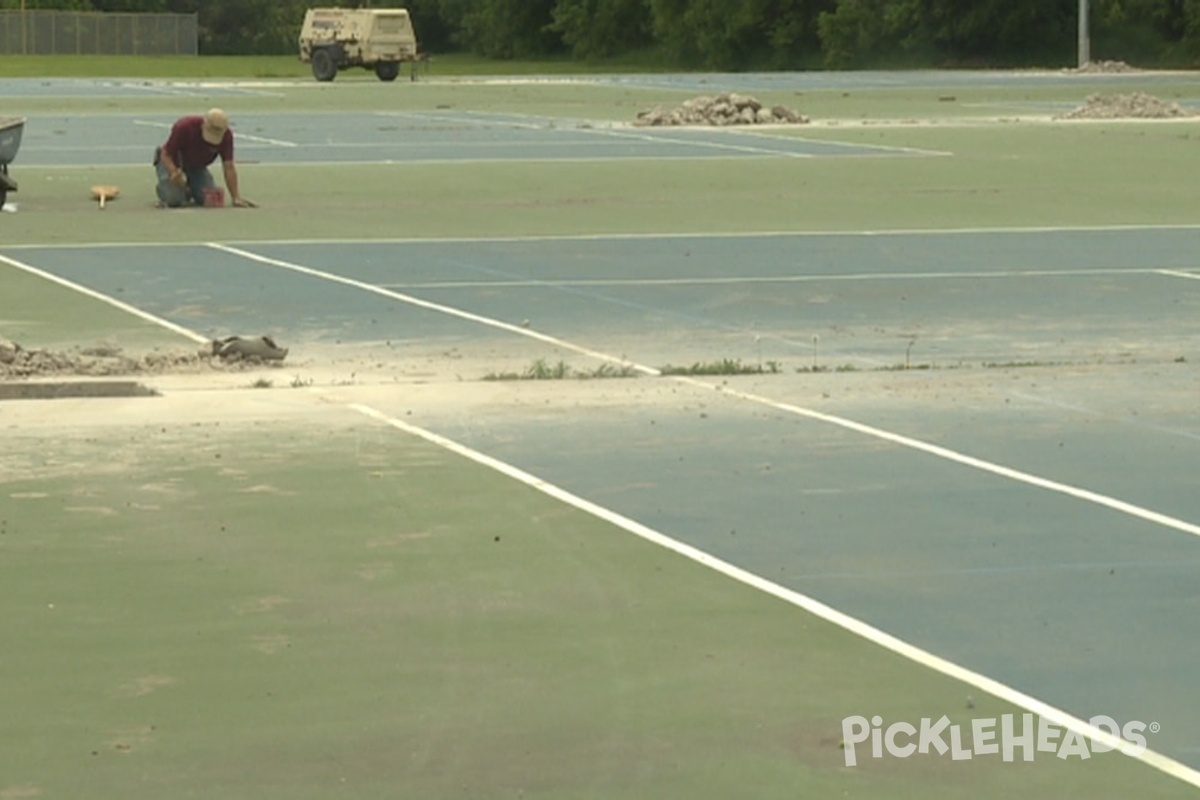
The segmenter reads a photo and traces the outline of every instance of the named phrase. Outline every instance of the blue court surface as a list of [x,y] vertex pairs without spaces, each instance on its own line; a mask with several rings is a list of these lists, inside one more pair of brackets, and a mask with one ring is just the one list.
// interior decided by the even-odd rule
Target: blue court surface
[[[1196,410],[1200,331],[1200,228],[1179,228],[824,235],[580,237],[445,241],[218,243],[170,246],[8,247],[0,255],[113,297],[206,336],[263,330],[292,345],[300,366],[307,348],[390,343],[400,364],[454,347],[522,345],[583,365],[596,353],[654,368],[729,358],[780,364],[777,375],[691,378],[644,377],[561,384],[486,384],[509,397],[447,406],[424,402],[420,382],[366,390],[374,406],[527,470],[557,485],[1085,719],[1095,715],[1155,724],[1148,745],[1158,752],[1200,769],[1200,697],[1193,684],[1200,653],[1200,499],[1194,490],[1194,466],[1200,456],[1200,415]],[[624,402],[603,399],[610,390],[629,393]]]

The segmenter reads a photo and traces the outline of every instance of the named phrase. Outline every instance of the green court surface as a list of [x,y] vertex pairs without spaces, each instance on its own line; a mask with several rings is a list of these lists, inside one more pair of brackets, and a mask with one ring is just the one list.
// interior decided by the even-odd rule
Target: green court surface
[[[997,755],[872,757],[866,743],[847,767],[841,725],[848,714],[916,724],[945,715],[958,725],[1025,711],[475,462],[353,410],[360,389],[403,399],[408,387],[443,382],[448,402],[479,389],[487,363],[463,377],[452,363],[405,379],[311,379],[288,368],[138,377],[164,391],[161,398],[0,402],[0,702],[0,800],[23,798],[592,798],[1193,798],[1196,772],[1182,769],[1183,779],[1118,753],[1009,762]],[[1175,101],[1200,101],[1200,77],[1151,75],[1111,82],[1097,76],[1018,87],[938,85],[763,89],[760,100],[796,106],[819,124],[761,134],[772,139],[897,148],[896,155],[626,158],[597,155],[549,160],[508,156],[424,161],[362,157],[335,164],[318,147],[289,162],[282,148],[241,164],[242,189],[261,209],[157,211],[146,144],[159,132],[134,126],[222,104],[235,120],[326,125],[342,114],[467,111],[527,118],[555,144],[553,119],[579,134],[697,94],[693,85],[433,79],[412,84],[278,82],[177,84],[162,95],[85,82],[60,94],[0,80],[4,109],[39,121],[43,135],[12,164],[17,212],[0,214],[0,335],[34,348],[109,343],[132,350],[196,348],[186,336],[20,267],[43,245],[87,270],[120,275],[130,246],[164,259],[187,250],[162,245],[284,242],[352,245],[381,240],[678,234],[729,234],[1194,225],[1195,120],[1053,123],[1048,116],[1098,90],[1145,90]],[[73,163],[72,127],[128,120],[135,142],[98,142],[113,158]],[[381,118],[374,130],[329,134],[331,148],[420,134],[452,140],[463,130]],[[100,212],[86,192],[93,183],[120,184],[122,197]],[[194,265],[163,261],[162,286]]]
[[186,337],[173,334],[157,324],[137,317],[122,309],[90,297],[34,274],[14,269],[0,261],[3,277],[0,281],[0,335],[30,348],[61,348],[84,344],[109,344],[134,351],[179,347],[187,343]]
[[1115,753],[1063,760],[1042,752],[1032,764],[980,755],[968,763],[934,755],[872,760],[864,743],[857,768],[846,767],[838,731],[848,709],[900,721],[945,714],[958,724],[1020,711],[973,690],[465,460],[339,408],[295,420],[296,391],[273,422],[233,409],[221,420],[221,397],[97,402],[86,414],[105,421],[85,428],[37,425],[5,434],[0,532],[0,581],[4,586],[0,792],[9,797],[228,798],[428,797],[627,798],[963,797],[1186,797],[1189,787]]

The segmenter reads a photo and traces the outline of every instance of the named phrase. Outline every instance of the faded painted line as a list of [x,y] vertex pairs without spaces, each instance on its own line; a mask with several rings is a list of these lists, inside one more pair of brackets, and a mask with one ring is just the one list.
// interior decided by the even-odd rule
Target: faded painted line
[[1004,271],[958,272],[871,273],[758,276],[679,277],[671,278],[540,279],[435,281],[417,283],[380,284],[383,288],[396,289],[430,288],[434,289],[481,288],[595,287],[612,286],[688,286],[798,283],[836,281],[874,281],[1003,279],[1037,277],[1079,277],[1117,275],[1137,275],[1161,272],[1154,268],[1097,268],[1068,270],[1037,270],[1031,269]]
[[1200,773],[1173,759],[1148,749],[1139,751],[1125,740],[1007,685],[920,648],[806,595],[783,587],[604,507],[580,497],[519,468],[435,433],[388,415],[368,405],[355,403],[348,406],[354,411],[493,470],[522,484],[732,579],[800,608],[857,636],[932,670],[1038,715],[1056,725],[1123,753],[1145,764],[1193,786],[1200,787]]
[[[1200,224],[1163,224],[1159,225],[1132,225],[924,228],[841,231],[814,230],[706,231],[654,233],[600,233],[454,237],[450,236],[346,238],[308,238],[232,240],[230,244],[255,245],[314,245],[410,244],[415,245],[442,244],[572,242],[676,241],[693,240],[704,242],[717,240],[746,241],[761,238],[807,240],[817,238],[844,239],[935,236],[1017,235],[1083,233],[1200,232]],[[208,246],[208,242],[180,240],[171,242],[105,242],[46,244],[4,244],[5,249],[58,249],[112,247]],[[304,162],[304,166],[345,166],[353,162]],[[65,165],[61,168],[95,169],[95,165]],[[1161,267],[1146,267],[1146,271],[1171,272]],[[381,162],[361,162],[361,164],[378,166]],[[294,161],[273,166],[295,166]]]
[[149,313],[129,304],[69,280],[0,254],[0,262],[48,281],[72,290],[93,299],[100,301],[143,320],[157,325],[199,343],[208,343],[210,339],[186,328]]
[[1002,566],[950,568],[933,570],[833,572],[788,573],[791,579],[809,581],[856,581],[901,580],[910,581],[932,578],[990,577],[1007,578],[1012,575],[1039,575],[1074,572],[1078,573],[1105,574],[1112,570],[1170,571],[1176,572],[1183,568],[1191,571],[1200,566],[1200,559],[1175,560],[1039,563],[1014,564]]
[[208,243],[209,247],[238,257],[352,287],[411,305],[526,337],[599,360],[631,368],[646,375],[660,375],[659,370],[631,362],[626,359],[607,354],[520,326],[397,292],[364,282],[277,259],[267,257],[234,247],[217,243]]
[[1013,397],[1023,400],[1065,410],[1101,418],[1106,421],[1112,421],[1135,428],[1188,439],[1195,441],[1200,441],[1200,434],[1119,416],[1092,408],[1018,391],[1008,393]]
[[[235,125],[230,124],[236,139],[271,145],[291,148],[300,146],[298,143],[294,142],[258,136],[238,131]],[[173,123],[164,123],[146,120],[134,120],[133,124],[146,127],[151,127],[161,129],[170,129]]]
[[[951,153],[908,148],[770,135],[762,131],[751,131],[743,129],[695,128],[696,138],[667,134],[668,128],[640,131],[632,126],[616,127],[584,120],[574,120],[529,116],[467,114],[451,114],[421,113],[419,119],[458,124],[479,123],[481,127],[504,127],[524,130],[559,131],[582,134],[592,138],[605,138],[736,152],[765,156],[800,158],[837,157],[831,153],[798,152],[794,147],[797,143],[825,147],[841,147],[853,152],[846,154],[859,156],[908,154],[945,156]],[[755,136],[765,141],[778,142],[780,147],[759,146],[719,141],[721,137],[738,136]]]
[[772,130],[791,129],[786,126],[773,129],[768,125],[766,130],[762,130],[757,127],[753,130],[737,130],[738,134],[778,140],[803,142],[816,145],[832,145],[854,149],[872,151],[858,155],[911,155],[935,157],[951,157],[955,155],[953,152],[900,146],[865,144],[834,139],[817,139],[806,137],[780,136],[772,135]]
[[1175,277],[1193,280],[1200,280],[1200,274],[1175,270],[1167,270],[1157,270],[1158,273],[1166,276]]

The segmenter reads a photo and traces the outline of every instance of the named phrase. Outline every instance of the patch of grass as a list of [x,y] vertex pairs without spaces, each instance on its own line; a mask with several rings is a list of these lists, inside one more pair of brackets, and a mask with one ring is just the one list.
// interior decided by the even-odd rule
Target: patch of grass
[[592,370],[584,372],[577,373],[576,377],[583,379],[624,378],[635,377],[638,371],[632,366],[627,364],[621,364],[621,365],[605,362]]
[[552,364],[543,359],[538,359],[522,372],[490,372],[482,378],[486,381],[551,380],[561,380],[569,378],[586,379],[624,378],[636,376],[636,369],[630,365],[606,362],[590,370],[581,371],[573,368],[562,360]]
[[745,364],[739,359],[726,359],[709,362],[696,362],[689,366],[666,365],[660,368],[661,375],[701,375],[705,376],[718,375],[772,374],[778,374],[781,370],[781,364],[776,361],[768,361],[757,364]]
[[833,372],[841,373],[862,371],[859,367],[847,363],[830,368],[826,366],[818,365],[798,367],[794,370],[798,373],[805,374]]
[[985,362],[981,365],[986,369],[1027,368],[1063,366],[1064,362],[1027,360],[1023,361],[993,362]]
[[262,389],[271,388],[273,385],[273,381],[266,378],[259,378],[251,384],[251,388]]
[[560,380],[569,376],[572,372],[571,367],[561,360],[553,364],[548,363],[545,359],[537,359],[526,371],[524,378],[538,380]]
[[934,365],[927,363],[920,363],[916,364],[906,363],[901,364],[888,365],[877,368],[880,371],[904,371],[927,370],[937,369]]

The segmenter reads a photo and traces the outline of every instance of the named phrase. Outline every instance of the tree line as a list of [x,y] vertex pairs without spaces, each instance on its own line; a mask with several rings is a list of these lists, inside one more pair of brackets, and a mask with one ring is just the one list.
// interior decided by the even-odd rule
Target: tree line
[[[622,59],[669,68],[744,70],[895,67],[994,67],[1074,65],[1076,57],[1079,0],[409,0],[402,2],[340,0],[343,6],[408,7],[423,50],[432,53],[459,51],[497,59],[567,58],[587,62]],[[295,52],[297,33],[308,6],[339,4],[331,0],[24,0],[25,8],[118,12],[197,13],[202,54],[274,54]],[[1119,60],[1140,66],[1192,67],[1200,63],[1200,0],[1089,0],[1092,60]],[[19,8],[22,0],[0,0],[0,8]]]

